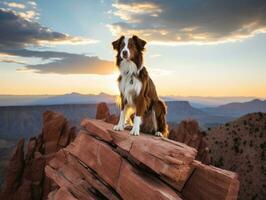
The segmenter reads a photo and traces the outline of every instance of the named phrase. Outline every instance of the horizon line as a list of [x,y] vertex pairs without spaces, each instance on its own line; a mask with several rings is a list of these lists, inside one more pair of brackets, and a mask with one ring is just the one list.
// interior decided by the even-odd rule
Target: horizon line
[[[60,96],[70,94],[88,95],[97,95],[104,94],[112,96],[117,96],[120,94],[113,94],[104,92],[94,93],[87,93],[73,92],[71,92],[69,93],[50,94],[0,94],[0,96]],[[266,95],[265,97],[261,96],[234,96],[230,95],[226,96],[207,96],[189,95],[190,96],[175,94],[169,94],[165,95],[158,95],[161,97],[177,97],[194,98],[198,97],[203,98],[254,98],[254,99],[258,98],[265,99],[266,101]]]

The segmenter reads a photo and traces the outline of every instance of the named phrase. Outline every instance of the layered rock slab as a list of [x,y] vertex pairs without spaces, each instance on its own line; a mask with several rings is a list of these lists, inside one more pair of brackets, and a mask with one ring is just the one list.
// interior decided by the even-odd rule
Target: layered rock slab
[[[116,194],[112,199],[153,199],[157,198],[162,199],[177,199],[179,198],[176,192],[160,180],[152,177],[148,176],[140,170],[134,167],[124,158],[111,147],[107,144],[83,132],[81,132],[73,143],[71,143],[68,147],[64,149],[65,153],[60,156],[58,152],[58,160],[53,159],[46,168],[46,174],[61,186],[67,186],[69,182],[74,183],[78,182],[84,178],[90,186],[88,188],[95,197],[96,198],[99,192],[108,199],[110,199],[110,193]],[[64,169],[69,165],[73,165],[74,162],[76,166],[72,169],[76,171],[71,174],[69,169]],[[58,167],[59,159],[66,158],[66,154],[68,158],[63,160],[62,165]],[[93,181],[99,177],[99,185],[95,186]],[[81,165],[87,170],[82,170]],[[88,177],[96,177],[92,179],[88,179]],[[103,192],[103,187],[105,191],[110,191],[108,192]],[[92,174],[93,170],[96,174]]]
[[193,164],[195,166],[195,170],[187,182],[185,186],[182,191],[183,196],[188,200],[192,200],[196,199],[198,200],[213,199],[217,199],[236,200],[238,196],[239,187],[239,183],[237,174],[233,172],[214,167],[215,166],[205,165],[198,161],[194,161]]
[[176,142],[166,139],[143,134],[139,137],[134,137],[129,135],[128,131],[124,131],[118,132],[112,130],[112,125],[101,121],[93,120],[86,120],[86,119],[82,121],[82,125],[89,134],[96,136],[102,139],[107,142],[117,145],[118,150],[123,150],[127,157],[131,156],[130,157],[146,166],[150,169],[156,173],[163,179],[176,189],[180,191],[193,169],[192,161],[194,160],[197,153],[196,150],[184,144]]
[[128,131],[117,132],[112,130],[112,125],[102,121],[85,119],[81,124],[84,129],[80,131],[75,141],[57,153],[54,159],[50,161],[46,168],[46,174],[59,185],[60,189],[49,194],[50,199],[58,199],[59,195],[64,195],[71,199],[174,199],[236,199],[238,190],[238,179],[235,173],[205,165],[195,160],[197,154],[196,150],[184,144],[166,139],[142,134],[137,137],[129,135]]

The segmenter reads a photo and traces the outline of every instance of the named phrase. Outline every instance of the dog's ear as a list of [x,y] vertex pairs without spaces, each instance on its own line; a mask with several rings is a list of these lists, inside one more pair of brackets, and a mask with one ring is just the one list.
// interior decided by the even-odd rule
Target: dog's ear
[[135,43],[137,47],[140,51],[143,51],[145,46],[147,42],[146,41],[139,38],[138,36],[134,35],[133,34],[133,38],[132,36],[134,43],[135,41]]
[[121,43],[125,37],[123,36],[120,37],[120,38],[112,42],[113,49],[115,50],[119,50],[119,47]]

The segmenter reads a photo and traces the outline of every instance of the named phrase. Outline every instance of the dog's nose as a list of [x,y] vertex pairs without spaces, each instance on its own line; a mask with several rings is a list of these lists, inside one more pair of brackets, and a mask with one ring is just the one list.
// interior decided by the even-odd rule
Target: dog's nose
[[125,50],[122,52],[123,58],[127,58],[128,56],[128,52]]

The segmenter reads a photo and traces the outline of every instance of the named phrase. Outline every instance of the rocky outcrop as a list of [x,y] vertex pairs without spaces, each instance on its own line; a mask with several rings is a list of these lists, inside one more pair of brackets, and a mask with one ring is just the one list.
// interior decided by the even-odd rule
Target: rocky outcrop
[[32,199],[45,199],[50,191],[58,187],[53,182],[45,176],[44,169],[46,163],[50,161],[58,150],[67,146],[75,137],[75,127],[71,127],[65,117],[58,113],[48,111],[43,114],[43,126],[42,133],[37,137],[31,137],[27,145],[27,153],[24,155],[24,139],[21,139],[18,143],[15,149],[7,168],[3,190],[0,194],[0,199],[16,200],[25,199],[25,200]]
[[82,128],[74,141],[66,147],[57,152],[54,157],[45,168],[46,175],[51,179],[59,186],[49,194],[49,199],[53,200],[66,199],[124,199],[128,200],[143,199],[185,199],[189,200],[200,199],[204,200],[211,199],[221,200],[230,199],[237,199],[238,188],[239,184],[237,175],[233,172],[227,171],[211,166],[204,165],[200,162],[195,160],[197,156],[197,150],[182,143],[149,135],[142,134],[138,137],[130,135],[128,131],[117,132],[112,130],[113,125],[100,120],[94,120],[84,119],[81,124]]
[[96,117],[94,118],[102,120],[109,123],[116,124],[118,123],[118,116],[117,116],[114,114],[110,114],[109,108],[106,103],[102,102],[98,104],[97,103]]
[[170,131],[169,135],[169,139],[171,139],[179,142],[184,143],[196,149],[197,149],[198,153],[196,159],[206,164],[210,164],[210,155],[208,146],[205,137],[206,133],[200,130],[199,126],[197,121],[193,120],[184,120],[175,128]]

